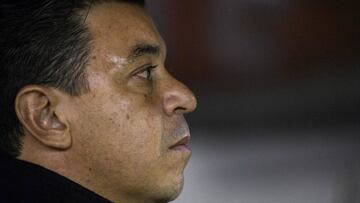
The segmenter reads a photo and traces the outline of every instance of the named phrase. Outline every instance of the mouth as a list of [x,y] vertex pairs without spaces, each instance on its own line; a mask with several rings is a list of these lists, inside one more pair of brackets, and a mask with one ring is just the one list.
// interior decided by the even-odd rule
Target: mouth
[[181,151],[190,151],[190,150],[188,146],[190,140],[190,136],[188,135],[184,137],[177,142],[173,145],[169,147],[170,150]]

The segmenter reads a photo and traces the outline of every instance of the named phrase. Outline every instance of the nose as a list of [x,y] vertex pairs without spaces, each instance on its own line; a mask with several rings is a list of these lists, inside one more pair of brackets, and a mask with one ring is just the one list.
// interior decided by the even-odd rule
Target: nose
[[163,102],[163,107],[166,114],[170,116],[176,114],[184,114],[189,113],[195,110],[197,105],[197,101],[196,98],[189,88],[187,87],[182,83],[178,81],[170,76],[170,78],[171,82],[168,82],[166,86],[167,86],[164,93]]

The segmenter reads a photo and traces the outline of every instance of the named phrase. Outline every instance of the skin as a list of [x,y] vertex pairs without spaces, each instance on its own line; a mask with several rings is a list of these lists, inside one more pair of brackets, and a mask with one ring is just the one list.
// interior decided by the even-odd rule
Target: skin
[[[128,203],[167,202],[176,198],[181,192],[184,180],[183,171],[191,154],[189,150],[174,150],[170,147],[190,133],[183,115],[196,109],[196,99],[189,89],[170,75],[165,68],[166,47],[151,20],[142,7],[125,3],[108,2],[91,7],[86,23],[93,37],[92,50],[89,63],[86,70],[90,91],[79,96],[73,97],[54,88],[38,86],[27,86],[20,91],[16,99],[16,111],[25,133],[23,148],[20,159],[41,165],[70,179],[114,202]],[[151,51],[130,54],[137,45],[152,47]]]

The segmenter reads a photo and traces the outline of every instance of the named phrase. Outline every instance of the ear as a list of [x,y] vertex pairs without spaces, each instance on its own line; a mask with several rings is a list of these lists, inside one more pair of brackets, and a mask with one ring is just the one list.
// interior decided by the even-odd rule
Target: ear
[[64,99],[61,94],[56,94],[56,90],[51,88],[40,86],[31,85],[23,88],[17,95],[15,103],[15,109],[19,120],[23,126],[23,127],[28,133],[45,146],[61,150],[67,149],[71,147],[72,140],[69,128],[69,125],[61,113],[61,111],[58,104]]

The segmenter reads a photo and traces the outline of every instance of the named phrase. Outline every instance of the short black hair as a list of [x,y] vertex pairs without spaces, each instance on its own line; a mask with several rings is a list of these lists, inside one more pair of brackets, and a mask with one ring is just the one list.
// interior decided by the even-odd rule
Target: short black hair
[[[23,135],[23,130],[15,112],[15,98],[20,89],[27,85],[33,84],[54,87],[59,89],[73,96],[76,96],[88,91],[88,84],[85,70],[90,52],[91,46],[91,34],[84,23],[86,17],[89,10],[93,4],[107,2],[110,0],[0,0],[0,150],[10,155],[15,157],[19,155],[21,151],[21,142]],[[145,6],[144,0],[121,0],[121,2],[126,2]]]

